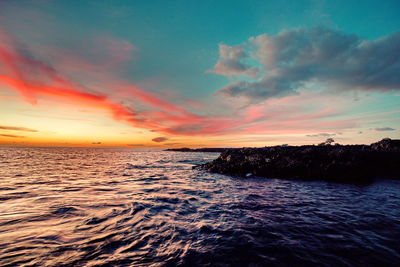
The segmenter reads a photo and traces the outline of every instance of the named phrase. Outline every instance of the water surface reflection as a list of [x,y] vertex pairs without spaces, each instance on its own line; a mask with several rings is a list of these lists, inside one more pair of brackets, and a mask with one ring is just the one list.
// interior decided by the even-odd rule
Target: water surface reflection
[[95,266],[108,265],[127,266],[194,265],[225,266],[285,266],[289,265],[324,266],[395,266],[400,264],[400,183],[396,181],[382,181],[369,185],[354,185],[255,178],[244,180],[192,170],[193,164],[210,160],[219,155],[213,153],[137,152],[127,149],[49,148],[0,148],[0,265],[55,266]]

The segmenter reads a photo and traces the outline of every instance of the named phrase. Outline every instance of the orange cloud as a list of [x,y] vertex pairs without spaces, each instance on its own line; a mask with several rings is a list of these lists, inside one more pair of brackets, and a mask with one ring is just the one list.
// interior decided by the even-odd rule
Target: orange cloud
[[10,130],[17,131],[34,132],[38,132],[37,130],[23,127],[7,126],[0,126],[0,130]]
[[155,137],[157,138],[153,138],[152,141],[155,142],[164,142],[168,140],[168,138],[164,137]]
[[0,134],[0,136],[4,137],[15,138],[25,138],[25,136],[16,135],[6,134]]

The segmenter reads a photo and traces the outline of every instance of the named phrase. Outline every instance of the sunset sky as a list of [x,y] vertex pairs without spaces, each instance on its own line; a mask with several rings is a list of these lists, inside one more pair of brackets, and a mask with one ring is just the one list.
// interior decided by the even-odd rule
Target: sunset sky
[[276,145],[286,143],[295,145],[320,143],[330,136],[340,143],[371,143],[386,137],[400,139],[400,1],[392,1],[138,1],[0,1],[0,145],[126,147],[231,147]]

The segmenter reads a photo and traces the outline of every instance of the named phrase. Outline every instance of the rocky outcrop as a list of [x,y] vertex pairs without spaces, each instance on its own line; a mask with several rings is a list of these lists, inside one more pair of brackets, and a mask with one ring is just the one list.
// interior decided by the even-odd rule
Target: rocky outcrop
[[400,140],[394,140],[387,138],[385,138],[378,142],[371,144],[371,148],[374,150],[379,151],[398,152],[400,152]]
[[369,145],[345,145],[303,146],[280,146],[260,148],[253,148],[231,149],[225,150],[218,158],[211,162],[195,167],[207,171],[238,176],[260,176],[274,178],[301,179],[316,180],[341,181],[357,182],[358,181],[366,181],[376,178],[389,178],[400,179],[400,140],[383,139],[382,141]]

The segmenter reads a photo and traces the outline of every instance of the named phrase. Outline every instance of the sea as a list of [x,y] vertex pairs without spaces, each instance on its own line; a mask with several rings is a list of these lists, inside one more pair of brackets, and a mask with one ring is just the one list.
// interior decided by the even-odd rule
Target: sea
[[228,176],[192,169],[196,165],[210,161],[218,157],[218,153],[147,151],[124,148],[21,148],[0,147],[0,266],[400,266],[400,181],[390,180],[380,180],[367,184],[348,184],[317,181],[299,181],[256,177],[244,178]]

